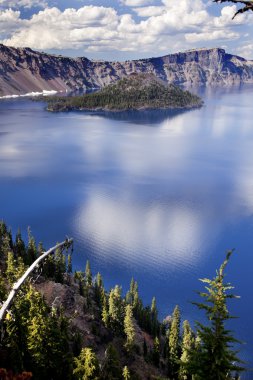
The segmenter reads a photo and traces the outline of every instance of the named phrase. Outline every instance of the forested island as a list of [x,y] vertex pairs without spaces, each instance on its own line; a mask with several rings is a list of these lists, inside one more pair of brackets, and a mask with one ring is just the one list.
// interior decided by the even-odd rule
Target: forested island
[[78,96],[60,97],[51,97],[46,99],[48,103],[47,110],[52,111],[90,110],[118,111],[152,109],[188,109],[202,106],[203,102],[198,96],[193,94],[188,91],[184,91],[175,85],[169,85],[156,77],[154,74],[132,74],[120,80],[114,84],[108,85],[99,91]]
[[[88,260],[83,271],[72,272],[72,253],[59,250],[53,255],[48,256],[18,292],[13,303],[1,324],[0,361],[0,380],[50,379],[55,380],[137,380],[146,379],[197,380],[238,379],[238,373],[243,369],[238,358],[231,345],[235,340],[225,326],[226,320],[231,318],[226,303],[226,299],[234,296],[229,294],[231,287],[224,283],[224,271],[232,252],[228,252],[227,257],[212,280],[201,280],[208,285],[204,293],[200,293],[204,302],[195,304],[200,308],[205,310],[208,320],[207,324],[198,324],[195,332],[186,319],[182,324],[179,306],[175,307],[173,313],[163,321],[159,321],[155,297],[150,306],[145,306],[139,295],[137,282],[132,278],[129,290],[124,296],[119,285],[108,291],[104,287],[101,273],[93,277]],[[11,288],[24,272],[44,250],[41,243],[37,246],[29,229],[27,246],[18,230],[14,240],[10,229],[1,221],[0,226],[0,306],[6,298]]]

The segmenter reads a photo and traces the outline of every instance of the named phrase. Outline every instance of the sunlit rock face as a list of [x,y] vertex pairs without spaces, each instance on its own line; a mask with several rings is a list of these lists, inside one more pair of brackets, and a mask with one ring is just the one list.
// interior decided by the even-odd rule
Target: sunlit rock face
[[102,87],[134,72],[141,73],[153,73],[158,77],[170,83],[189,86],[209,86],[230,85],[244,83],[253,83],[253,61],[248,61],[240,57],[228,54],[222,49],[217,48],[209,49],[199,49],[168,55],[162,57],[121,62],[92,61],[84,57],[80,58],[71,58],[48,54],[34,51],[28,48],[18,48],[8,47],[0,44],[0,96],[28,93],[34,91],[59,91],[63,92],[80,90],[84,91]]

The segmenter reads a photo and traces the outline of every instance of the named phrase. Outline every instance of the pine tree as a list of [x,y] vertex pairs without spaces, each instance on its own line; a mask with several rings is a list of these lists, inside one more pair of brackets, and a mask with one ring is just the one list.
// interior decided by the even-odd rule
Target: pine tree
[[104,284],[103,286],[103,280],[101,275],[98,271],[96,278],[96,284],[98,288],[103,288]]
[[156,317],[157,319],[157,313],[158,315],[156,304],[156,299],[154,296],[152,299],[151,308],[151,312],[155,319]]
[[40,294],[35,291],[31,286],[26,298],[30,301],[29,320],[27,330],[27,339],[28,349],[30,354],[32,358],[33,366],[33,371],[35,375],[40,379],[46,376],[47,371],[50,366],[47,360],[47,352],[48,344],[46,344],[49,334],[49,326],[46,307],[42,301]]
[[85,277],[86,285],[90,287],[92,284],[92,274],[91,272],[89,260],[87,260],[86,264],[85,273]]
[[2,239],[1,250],[4,256],[7,257],[8,253],[8,252],[12,251],[11,246],[11,241],[8,231],[6,230],[7,231],[3,234]]
[[241,361],[237,358],[237,352],[233,350],[233,343],[239,342],[233,336],[231,332],[225,328],[225,322],[232,318],[227,307],[227,300],[238,297],[229,292],[234,287],[229,283],[224,283],[225,270],[231,255],[233,251],[229,251],[226,256],[225,260],[216,272],[216,276],[212,279],[205,278],[201,280],[205,285],[206,292],[199,292],[199,295],[204,299],[204,303],[194,303],[200,310],[204,310],[208,321],[208,326],[197,322],[197,331],[200,341],[196,348],[191,354],[189,366],[189,370],[196,380],[204,379],[211,380],[218,380],[233,379],[232,373],[236,371],[240,372],[244,369],[240,366]]
[[155,337],[154,341],[152,357],[152,360],[155,366],[159,367],[160,359],[160,343],[158,337]]
[[26,268],[24,264],[23,259],[20,255],[17,259],[16,266],[17,264],[16,274],[16,278],[19,279],[24,273],[26,269]]
[[110,326],[110,322],[109,309],[107,297],[105,293],[106,292],[103,292],[102,301],[102,320],[106,327],[109,328]]
[[168,362],[169,366],[169,373],[172,378],[173,379],[177,378],[177,375],[179,367],[180,350],[180,318],[181,320],[180,311],[178,305],[177,305],[174,310],[173,312],[171,325],[169,333],[169,358]]
[[151,332],[153,336],[155,336],[159,335],[160,332],[159,331],[158,312],[156,304],[156,299],[157,298],[153,297],[151,305]]
[[136,281],[132,277],[130,284],[130,288],[126,295],[126,303],[129,303],[134,309],[137,308],[139,299],[138,290],[138,285]]
[[68,322],[61,312],[58,315],[53,309],[50,315],[49,309],[46,305],[41,295],[31,287],[30,288],[26,297],[30,304],[29,313],[29,317],[27,323],[27,345],[31,360],[32,372],[34,373],[34,377],[39,380],[47,378],[49,373],[54,380],[69,379],[71,376],[71,356],[69,350],[68,339]]
[[18,231],[16,235],[14,251],[15,251],[16,257],[21,256],[25,261],[26,255],[26,251],[25,244],[22,238],[20,229],[18,229]]
[[125,346],[128,351],[131,352],[135,342],[135,331],[133,315],[132,306],[128,304],[125,309],[124,327],[124,331],[126,336],[126,341]]
[[16,265],[16,261],[14,258],[14,253],[11,251],[10,250],[7,254],[7,262],[6,275],[7,279],[11,285],[16,281],[17,274]]
[[109,296],[109,312],[110,324],[116,333],[120,333],[122,332],[123,322],[123,315],[124,311],[121,296],[121,288],[117,285],[116,284],[115,288],[111,289]]
[[28,239],[27,256],[27,260],[26,264],[30,265],[35,261],[37,256],[37,252],[35,240],[31,233],[31,230],[29,226],[28,229]]
[[41,256],[45,251],[44,246],[43,248],[43,243],[41,242],[40,241],[38,245],[37,252],[38,256]]
[[187,366],[190,360],[191,351],[194,349],[195,345],[195,338],[192,330],[189,323],[186,319],[183,323],[183,331],[182,350],[181,361],[179,375],[179,379],[182,380],[191,380],[191,374],[190,376],[188,369],[187,371]]
[[74,375],[77,380],[99,380],[99,377],[100,373],[98,360],[95,354],[92,350],[91,348],[83,348],[80,354],[77,358],[74,359],[75,364],[75,368],[73,372]]
[[55,269],[54,278],[56,282],[63,283],[64,281],[64,273],[66,273],[66,261],[64,253],[60,250],[62,249],[56,249],[54,256]]
[[119,356],[119,355],[115,347],[111,344],[109,344],[105,352],[105,357],[102,369],[102,377],[101,375],[102,380],[109,380],[107,379],[113,380],[117,380],[121,378],[122,370],[120,363]]
[[102,277],[100,273],[98,273],[95,279],[94,289],[95,295],[95,299],[101,311],[103,304],[104,292],[105,292],[104,290]]
[[127,366],[124,366],[123,371],[123,380],[131,380],[130,372]]
[[0,304],[5,300],[6,296],[6,290],[5,283],[2,271],[0,269]]

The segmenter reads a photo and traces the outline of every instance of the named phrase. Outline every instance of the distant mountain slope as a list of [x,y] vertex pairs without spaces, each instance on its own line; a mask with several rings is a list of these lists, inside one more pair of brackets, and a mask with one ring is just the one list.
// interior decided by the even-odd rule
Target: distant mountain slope
[[219,48],[194,50],[168,55],[162,57],[121,62],[95,61],[84,58],[70,58],[33,51],[29,48],[18,48],[8,47],[0,44],[0,96],[15,94],[24,94],[32,91],[55,90],[60,91],[85,90],[93,88],[99,88],[116,81],[134,72],[139,73],[152,73],[163,80],[173,84],[200,86],[205,85],[231,85],[239,83],[253,83],[253,61],[248,61],[240,57],[228,54],[224,50]]

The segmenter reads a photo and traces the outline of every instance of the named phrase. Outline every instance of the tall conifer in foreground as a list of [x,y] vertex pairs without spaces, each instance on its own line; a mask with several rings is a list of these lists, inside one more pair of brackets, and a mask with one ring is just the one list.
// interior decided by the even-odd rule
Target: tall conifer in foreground
[[73,372],[74,376],[77,380],[98,380],[99,378],[100,373],[99,364],[98,360],[95,354],[92,350],[91,348],[83,348],[80,354],[77,359],[76,357],[74,360],[75,364],[75,368]]
[[194,380],[199,380],[203,379],[210,380],[226,380],[235,378],[233,373],[243,371],[243,369],[240,365],[241,361],[237,358],[237,352],[233,350],[233,343],[238,343],[230,331],[226,329],[225,322],[232,318],[227,308],[227,299],[238,298],[238,297],[228,292],[234,287],[229,283],[224,283],[224,272],[233,251],[229,251],[225,260],[217,271],[216,276],[211,280],[206,278],[199,280],[208,285],[206,287],[206,292],[199,292],[199,295],[204,299],[204,303],[194,303],[200,310],[204,310],[206,314],[209,323],[206,325],[197,322],[197,333],[200,339],[200,343],[197,347],[191,354],[189,366],[190,373],[194,376]]
[[195,337],[188,321],[186,319],[183,323],[183,332],[182,345],[181,366],[180,364],[179,379],[182,380],[191,380],[192,378],[187,369],[187,364],[189,363],[191,352],[194,349],[195,345]]
[[173,312],[171,325],[169,333],[169,347],[168,368],[169,374],[172,379],[176,379],[177,377],[178,372],[179,368],[179,359],[181,354],[180,337],[180,327],[181,317],[180,310],[178,305],[177,304]]
[[132,306],[130,305],[126,305],[125,311],[124,326],[124,330],[126,337],[126,342],[125,346],[128,351],[130,352],[132,349],[134,345],[135,341],[135,331],[133,315]]

